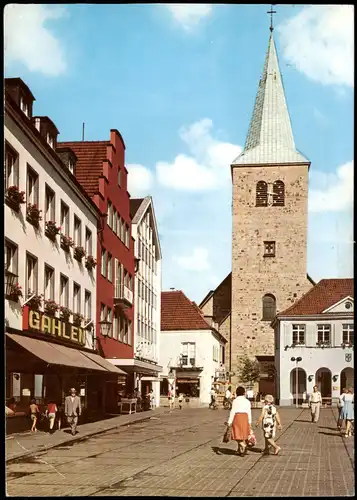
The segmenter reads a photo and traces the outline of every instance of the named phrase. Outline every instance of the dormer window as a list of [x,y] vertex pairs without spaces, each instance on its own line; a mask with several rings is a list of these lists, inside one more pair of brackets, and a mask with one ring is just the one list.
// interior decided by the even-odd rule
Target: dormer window
[[29,108],[28,104],[21,95],[20,100],[20,107],[24,114],[28,117],[29,117]]
[[54,142],[53,138],[51,134],[47,133],[46,139],[48,144],[53,148],[54,146]]
[[74,163],[72,159],[70,157],[68,160],[68,168],[71,173],[74,174]]

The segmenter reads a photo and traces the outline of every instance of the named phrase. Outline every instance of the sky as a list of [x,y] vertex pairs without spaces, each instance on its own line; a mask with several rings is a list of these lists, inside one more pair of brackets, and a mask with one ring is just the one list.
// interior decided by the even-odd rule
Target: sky
[[[108,140],[111,128],[120,130],[126,145],[126,165],[129,172],[129,191],[132,197],[152,196],[159,230],[163,260],[163,289],[182,289],[190,299],[199,303],[211,289],[215,289],[231,270],[231,187],[230,165],[244,146],[268,44],[270,19],[266,12],[271,5],[175,4],[90,5],[86,4],[66,5],[8,4],[5,8],[5,77],[22,77],[36,98],[34,114],[50,116],[60,131],[59,141],[81,140],[84,121],[86,140]],[[353,5],[276,5],[274,34],[296,146],[311,162],[309,177],[308,255],[307,271],[313,279],[353,276],[353,129],[354,45]]]

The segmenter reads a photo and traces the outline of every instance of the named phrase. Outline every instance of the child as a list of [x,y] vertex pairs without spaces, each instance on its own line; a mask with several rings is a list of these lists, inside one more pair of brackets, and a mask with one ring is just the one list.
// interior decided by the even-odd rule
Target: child
[[183,395],[181,392],[179,395],[178,401],[180,410],[182,409],[183,401]]
[[36,403],[36,399],[32,399],[30,403],[30,408],[29,406],[30,411],[30,415],[32,422],[31,432],[37,432],[36,424],[40,413],[40,411]]
[[278,455],[281,449],[274,441],[276,428],[277,424],[280,431],[282,429],[281,424],[280,417],[274,404],[274,399],[272,395],[266,395],[264,399],[265,403],[260,416],[256,424],[257,428],[262,421],[263,425],[263,429],[265,441],[265,447],[263,451],[264,454],[269,454],[269,444],[275,449],[274,455]]

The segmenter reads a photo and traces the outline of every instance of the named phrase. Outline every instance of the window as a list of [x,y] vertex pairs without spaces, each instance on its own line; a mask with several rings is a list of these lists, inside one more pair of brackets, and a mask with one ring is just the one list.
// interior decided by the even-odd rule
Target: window
[[17,275],[18,273],[18,246],[6,239],[5,240],[5,269],[10,272]]
[[122,170],[118,169],[118,186],[121,187],[121,171]]
[[305,336],[306,326],[302,324],[293,324],[292,327],[292,341],[293,345],[305,345]]
[[102,249],[101,258],[101,273],[105,278],[107,275],[107,253],[105,249]]
[[271,321],[275,318],[276,314],[276,300],[274,296],[270,294],[266,294],[263,298],[263,315],[262,320],[267,321]]
[[61,274],[60,277],[60,305],[67,308],[69,307],[69,281],[67,277]]
[[25,288],[26,298],[30,292],[37,294],[38,290],[38,262],[37,258],[33,256],[26,252],[26,290]]
[[45,263],[44,278],[44,299],[47,300],[54,300],[55,280],[55,276],[54,269],[46,264]]
[[81,246],[81,223],[80,219],[76,216],[74,216],[74,242],[75,246]]
[[92,255],[92,234],[90,230],[86,227],[85,230],[85,250],[87,255]]
[[67,236],[69,236],[69,208],[62,200],[61,202],[61,213],[60,222],[62,229],[62,233],[66,235]]
[[107,224],[111,229],[113,225],[113,209],[112,204],[109,200],[107,203]]
[[36,204],[38,204],[38,176],[36,172],[28,165],[27,168],[27,203]]
[[121,342],[123,342],[124,334],[124,319],[121,315],[119,319],[120,320],[119,331],[119,335],[118,340]]
[[21,95],[20,100],[20,108],[27,117],[29,117],[29,108],[28,104]]
[[106,318],[106,307],[105,305],[101,303],[100,316],[100,321],[104,321]]
[[119,325],[117,312],[114,312],[113,320],[113,324],[112,329],[113,339],[118,339],[118,325]]
[[116,233],[117,217],[117,212],[115,208],[113,208],[113,217],[112,230]]
[[196,347],[195,343],[183,342],[185,343],[181,343],[181,360],[182,366],[195,365]]
[[128,321],[128,337],[127,341],[128,345],[132,345],[132,322],[130,321]]
[[53,190],[46,184],[45,189],[45,220],[48,221],[55,221],[55,194]]
[[264,257],[275,257],[275,241],[264,241]]
[[[107,314],[106,321],[112,323],[112,310],[109,306],[107,309]],[[108,332],[108,337],[112,337],[112,324],[111,327]]]
[[318,337],[318,344],[330,344],[331,340],[331,325],[326,324],[324,325],[318,325],[317,329]]
[[343,343],[348,344],[353,344],[354,330],[354,324],[343,324],[342,327],[343,339]]
[[283,182],[279,180],[273,183],[273,206],[284,206],[285,202],[285,187],[284,182]]
[[69,158],[68,161],[68,166],[69,170],[73,175],[74,173],[74,163],[72,158]]
[[126,223],[125,225],[125,244],[128,248],[130,245],[129,240],[130,238],[129,227]]
[[52,149],[54,146],[54,139],[52,135],[48,133],[47,132],[46,137],[47,143],[49,144]]
[[89,291],[85,290],[85,318],[88,323],[92,318],[92,311],[91,298],[91,294]]
[[107,278],[111,283],[113,280],[113,261],[112,256],[109,252],[108,254],[107,272]]
[[128,342],[128,333],[129,329],[128,320],[124,319],[124,326],[123,339],[123,343],[127,344]]
[[74,283],[73,286],[73,312],[76,313],[80,314],[81,312],[81,286],[76,283]]
[[223,364],[225,364],[225,346],[222,346],[221,344],[220,349],[220,362]]
[[11,148],[6,142],[5,149],[5,189],[15,185],[18,186],[18,155],[13,148]]
[[256,206],[267,206],[267,183],[264,181],[259,181],[256,186]]

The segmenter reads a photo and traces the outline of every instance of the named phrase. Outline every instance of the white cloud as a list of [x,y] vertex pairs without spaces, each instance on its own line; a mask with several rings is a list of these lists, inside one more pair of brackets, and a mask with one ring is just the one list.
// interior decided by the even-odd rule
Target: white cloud
[[188,271],[205,271],[211,268],[208,259],[209,253],[207,249],[203,247],[195,247],[191,255],[183,256],[179,256],[173,255],[172,260],[179,265],[181,269]]
[[212,4],[195,4],[187,3],[185,4],[162,4],[167,8],[174,18],[176,22],[180,24],[185,30],[189,31],[196,27],[202,20],[210,15],[212,11]]
[[48,76],[58,76],[66,71],[66,64],[65,55],[59,40],[55,37],[45,25],[47,21],[60,19],[68,13],[63,6],[50,7],[45,5],[27,4],[9,4],[5,6],[4,17],[5,45],[5,65],[15,62],[19,62],[25,65],[30,71],[43,73]]
[[128,190],[132,197],[137,196],[144,195],[148,195],[153,185],[154,179],[152,172],[144,166],[139,164],[128,164],[126,166],[129,172],[128,177]]
[[294,17],[278,27],[281,37],[284,57],[300,71],[313,80],[328,85],[343,85],[353,87],[354,81],[354,7],[350,5],[316,5],[306,7]]
[[156,170],[159,183],[167,187],[179,190],[196,191],[201,191],[221,188],[230,178],[230,165],[242,150],[241,147],[230,143],[219,141],[213,138],[211,132],[214,123],[209,119],[205,118],[187,127],[182,127],[179,131],[180,138],[186,143],[192,156],[188,156],[184,154],[178,154],[172,163],[160,161],[156,165]]
[[336,174],[325,174],[321,172],[312,174],[312,184],[319,185],[319,189],[311,188],[309,194],[309,212],[337,212],[347,210],[353,207],[353,185],[354,165],[353,160],[337,168]]

